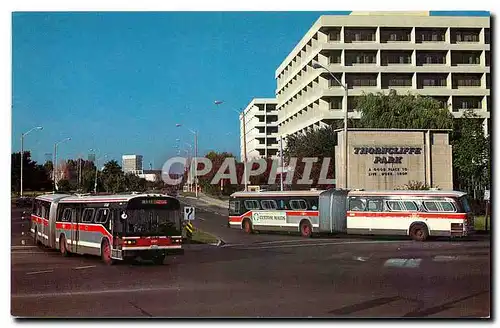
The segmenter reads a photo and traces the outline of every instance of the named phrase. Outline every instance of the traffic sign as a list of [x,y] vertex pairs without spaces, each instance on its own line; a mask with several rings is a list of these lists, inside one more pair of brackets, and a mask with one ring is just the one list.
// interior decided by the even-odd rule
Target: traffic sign
[[484,200],[486,201],[490,201],[490,190],[485,190],[484,195]]
[[191,221],[195,219],[195,208],[193,207],[184,207],[184,220],[187,221]]

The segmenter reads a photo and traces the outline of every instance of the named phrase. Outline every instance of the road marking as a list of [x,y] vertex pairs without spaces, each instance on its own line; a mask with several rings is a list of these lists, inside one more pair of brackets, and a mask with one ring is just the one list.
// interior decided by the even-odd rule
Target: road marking
[[402,243],[402,241],[352,241],[350,242],[342,242],[320,243],[309,243],[305,244],[289,245],[280,245],[272,246],[254,247],[256,246],[245,248],[241,248],[245,250],[262,249],[286,248],[296,247],[300,247],[321,246],[338,245],[359,244],[370,244],[391,243]]
[[50,273],[54,271],[52,270],[43,270],[45,271],[41,271],[29,272],[25,274],[27,275],[31,275],[45,273]]
[[200,221],[204,221],[206,220],[200,217],[196,219],[199,219]]
[[96,267],[96,265],[91,265],[87,266],[84,266],[72,268],[75,270],[79,270],[83,269],[92,268]]
[[69,292],[55,293],[21,294],[14,294],[10,297],[19,299],[20,298],[40,298],[63,297],[85,296],[88,295],[113,294],[130,293],[144,292],[159,291],[180,291],[182,287],[174,286],[168,287],[143,288],[127,289],[121,289],[99,290],[89,291]]
[[400,267],[413,268],[417,268],[419,267],[422,260],[423,259],[411,259],[391,258],[393,259],[388,259],[384,264],[385,267]]

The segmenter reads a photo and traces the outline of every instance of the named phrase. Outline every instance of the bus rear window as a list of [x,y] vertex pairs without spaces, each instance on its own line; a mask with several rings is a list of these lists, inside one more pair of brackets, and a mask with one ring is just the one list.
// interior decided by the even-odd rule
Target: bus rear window
[[472,212],[472,211],[469,204],[467,199],[466,196],[462,196],[459,200],[463,210],[465,213],[469,213]]

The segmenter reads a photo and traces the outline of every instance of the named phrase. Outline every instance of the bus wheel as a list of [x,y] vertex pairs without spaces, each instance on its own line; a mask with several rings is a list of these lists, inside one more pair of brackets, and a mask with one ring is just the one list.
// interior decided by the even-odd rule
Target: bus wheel
[[414,224],[410,229],[410,236],[413,240],[418,241],[425,241],[428,237],[429,233],[428,232],[427,226],[424,224]]
[[110,265],[114,264],[115,261],[111,258],[111,248],[107,239],[104,239],[101,246],[101,257],[104,263],[108,265]]
[[252,233],[252,228],[251,223],[249,219],[245,219],[243,222],[243,230],[247,233]]
[[161,254],[160,255],[154,256],[152,259],[153,263],[156,265],[162,265],[164,264],[165,256],[166,255]]
[[69,251],[68,253],[67,247],[66,240],[64,236],[61,236],[59,240],[59,245],[61,254],[66,257],[69,256]]
[[310,238],[312,235],[312,228],[310,223],[306,220],[305,220],[301,222],[300,227],[300,231],[302,236],[308,238]]

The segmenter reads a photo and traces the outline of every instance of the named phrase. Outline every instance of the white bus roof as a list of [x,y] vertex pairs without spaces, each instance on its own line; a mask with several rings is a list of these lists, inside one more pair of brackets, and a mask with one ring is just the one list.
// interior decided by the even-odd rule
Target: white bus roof
[[48,195],[43,195],[36,198],[39,199],[52,202],[53,201],[58,201],[62,203],[75,203],[73,202],[82,203],[93,202],[97,203],[104,202],[127,202],[134,198],[141,197],[164,197],[171,198],[175,199],[175,197],[163,194],[137,194],[103,195],[80,195],[58,194],[46,194]]
[[317,196],[326,190],[298,190],[296,191],[272,191],[250,192],[236,192],[231,195],[231,197],[268,197],[291,196]]
[[374,196],[380,195],[380,196],[384,195],[405,196],[432,196],[453,197],[460,197],[468,194],[463,192],[458,191],[424,190],[382,190],[378,191],[362,190],[354,190],[349,192],[349,196],[373,195]]

